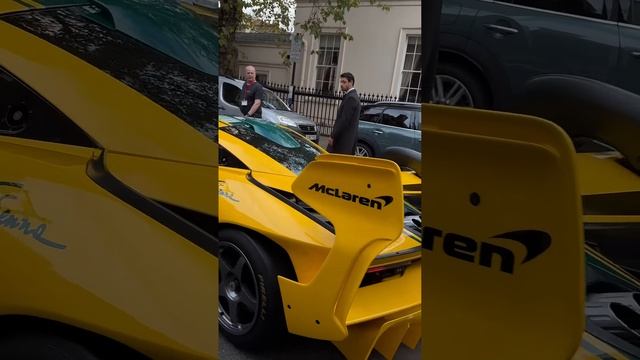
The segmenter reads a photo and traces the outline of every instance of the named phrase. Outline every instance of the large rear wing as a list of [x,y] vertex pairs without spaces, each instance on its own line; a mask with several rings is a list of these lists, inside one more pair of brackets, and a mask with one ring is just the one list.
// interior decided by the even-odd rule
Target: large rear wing
[[335,228],[335,242],[316,277],[308,283],[300,283],[279,276],[279,281],[288,328],[290,332],[322,339],[338,341],[347,338],[347,317],[359,286],[370,264],[380,252],[402,233],[404,208],[400,169],[396,164],[388,160],[329,154],[323,154],[305,168],[296,179],[292,187],[296,196],[330,220]]
[[428,170],[423,179],[423,303],[424,359],[570,359],[579,346],[584,326],[584,253],[581,203],[575,175],[574,152],[570,139],[558,126],[538,118],[520,115],[423,104],[423,166]]

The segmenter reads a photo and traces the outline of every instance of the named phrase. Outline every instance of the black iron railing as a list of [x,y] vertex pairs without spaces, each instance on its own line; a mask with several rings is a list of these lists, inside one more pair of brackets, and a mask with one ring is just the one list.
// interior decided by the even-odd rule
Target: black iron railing
[[[293,95],[293,99],[289,99],[289,85],[267,82],[262,85],[273,92],[282,100],[291,106],[292,110],[313,120],[317,125],[321,135],[330,135],[332,129],[337,115],[337,110],[342,100],[343,93],[335,91],[325,91],[317,89],[300,87],[294,87]],[[383,101],[396,102],[398,98],[393,96],[367,93],[359,93],[362,104],[370,104]]]

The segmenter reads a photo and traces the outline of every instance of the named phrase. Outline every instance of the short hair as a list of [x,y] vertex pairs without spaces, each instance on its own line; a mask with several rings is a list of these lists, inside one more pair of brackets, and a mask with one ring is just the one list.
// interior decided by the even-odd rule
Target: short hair
[[349,72],[345,72],[340,75],[341,78],[344,78],[348,80],[348,81],[353,83],[354,86],[355,84],[355,78],[353,74]]

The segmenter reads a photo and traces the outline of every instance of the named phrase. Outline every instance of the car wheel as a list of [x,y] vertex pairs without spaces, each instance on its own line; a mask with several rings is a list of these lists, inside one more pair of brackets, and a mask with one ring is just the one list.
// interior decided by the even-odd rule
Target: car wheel
[[366,144],[362,142],[358,142],[356,145],[355,156],[367,157],[371,157],[373,156],[373,152],[370,147]]
[[39,359],[54,360],[66,360],[70,359],[79,360],[99,360],[96,356],[82,346],[76,343],[58,336],[35,333],[31,334],[16,334],[4,336],[0,339],[0,359],[25,360]]
[[436,77],[432,94],[433,102],[439,104],[480,108],[486,108],[489,104],[489,98],[488,93],[478,76],[463,66],[449,63],[438,64]]
[[238,347],[251,348],[257,348],[276,343],[286,332],[286,322],[277,278],[278,274],[291,278],[287,263],[281,259],[251,236],[245,232],[229,229],[224,229],[219,232],[220,243],[219,248],[219,292],[218,317],[221,331],[228,340]]

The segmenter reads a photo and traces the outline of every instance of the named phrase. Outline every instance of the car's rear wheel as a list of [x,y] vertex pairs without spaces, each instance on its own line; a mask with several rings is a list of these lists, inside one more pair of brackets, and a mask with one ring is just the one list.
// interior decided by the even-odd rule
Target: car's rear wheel
[[366,144],[362,142],[358,142],[356,145],[355,155],[357,156],[366,157],[371,157],[373,156],[373,152],[370,147]]
[[448,105],[468,107],[481,108],[486,108],[489,104],[487,91],[479,77],[467,68],[463,66],[452,63],[443,63],[438,65],[436,77],[432,94],[433,103]]
[[70,359],[79,360],[98,360],[98,357],[82,346],[70,340],[55,335],[36,333],[16,333],[18,334],[7,335],[0,338],[0,359],[25,360],[39,359],[54,360],[66,360]]
[[278,275],[288,276],[289,272],[285,262],[265,246],[261,245],[257,239],[242,231],[230,229],[222,229],[219,234],[220,243],[219,248],[219,324],[222,332],[229,341],[240,347],[255,348],[274,343],[286,333],[286,325],[280,292],[277,279]]

